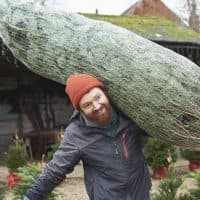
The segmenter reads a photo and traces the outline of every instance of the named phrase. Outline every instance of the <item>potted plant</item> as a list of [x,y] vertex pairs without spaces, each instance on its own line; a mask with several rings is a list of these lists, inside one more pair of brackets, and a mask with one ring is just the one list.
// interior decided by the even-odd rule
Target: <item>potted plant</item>
[[10,188],[16,187],[14,186],[21,180],[19,176],[14,172],[16,172],[18,167],[21,167],[25,165],[27,161],[27,155],[25,147],[23,143],[18,137],[16,134],[14,139],[12,143],[9,145],[7,155],[6,153],[5,160],[5,164],[8,168],[9,169],[9,173],[7,177],[6,178],[7,182],[7,186]]
[[182,149],[181,152],[182,157],[189,161],[189,167],[190,171],[192,171],[200,169],[200,151],[191,150],[187,149]]
[[154,138],[150,138],[147,143],[145,147],[144,152],[146,159],[148,165],[152,168],[153,172],[152,178],[157,179],[161,179],[165,177],[166,177],[169,168],[169,164],[172,162],[175,162],[177,159],[177,151],[175,147],[161,140],[156,139]]
[[7,188],[6,184],[2,181],[0,181],[0,200],[1,200],[5,199],[6,193],[8,189]]
[[[16,200],[17,199],[23,199],[24,195],[29,188],[30,188],[33,183],[41,173],[42,171],[42,167],[37,163],[27,163],[25,166],[21,167],[18,168],[18,170],[17,175],[20,176],[22,181],[14,187],[11,191],[14,195]],[[43,199],[47,200],[55,200],[59,193],[55,193],[55,191],[53,191],[49,193],[46,198]]]

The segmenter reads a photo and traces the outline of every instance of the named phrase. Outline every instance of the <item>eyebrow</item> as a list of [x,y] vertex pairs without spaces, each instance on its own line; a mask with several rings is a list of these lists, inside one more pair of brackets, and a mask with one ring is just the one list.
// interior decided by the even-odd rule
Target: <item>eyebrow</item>
[[[101,92],[98,91],[93,97],[94,98],[97,96],[101,96],[102,95]],[[92,101],[88,101],[84,103],[81,107],[83,107],[87,104],[90,104],[91,102]]]
[[86,102],[80,107],[85,107],[86,105],[92,103],[90,102]]

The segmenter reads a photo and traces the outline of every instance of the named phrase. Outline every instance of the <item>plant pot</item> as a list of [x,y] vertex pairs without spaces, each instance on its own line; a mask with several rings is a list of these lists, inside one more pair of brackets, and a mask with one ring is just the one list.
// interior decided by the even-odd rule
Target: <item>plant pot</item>
[[6,182],[8,187],[10,188],[14,188],[16,185],[17,184],[21,181],[21,178],[17,175],[15,174],[13,170],[9,170],[9,173],[6,178]]
[[164,166],[166,167],[162,167],[158,169],[154,169],[153,172],[152,178],[155,179],[161,179],[165,178],[169,170],[169,166]]
[[189,163],[189,167],[190,171],[200,170],[200,162],[192,160],[190,160]]

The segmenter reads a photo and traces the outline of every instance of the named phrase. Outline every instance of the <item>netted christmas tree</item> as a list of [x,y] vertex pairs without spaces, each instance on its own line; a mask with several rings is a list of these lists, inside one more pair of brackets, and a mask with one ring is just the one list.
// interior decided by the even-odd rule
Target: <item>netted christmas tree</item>
[[105,82],[107,87],[106,91],[114,104],[127,115],[132,119],[143,129],[152,136],[183,147],[196,149],[200,149],[200,68],[189,60],[184,57],[141,37],[134,33],[123,28],[105,22],[92,20],[77,14],[67,13],[49,8],[36,5],[32,3],[14,3],[5,3],[0,5],[0,33],[6,46],[11,50],[14,56],[26,65],[29,69],[42,76],[64,84],[67,77],[72,74],[79,73],[86,73],[94,76]]

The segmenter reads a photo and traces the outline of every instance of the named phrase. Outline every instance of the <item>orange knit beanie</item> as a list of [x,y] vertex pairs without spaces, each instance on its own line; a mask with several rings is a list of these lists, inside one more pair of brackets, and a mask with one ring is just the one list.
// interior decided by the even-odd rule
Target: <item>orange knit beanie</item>
[[75,109],[78,109],[79,106],[79,102],[84,95],[91,89],[95,87],[99,87],[103,89],[105,88],[105,85],[101,82],[95,78],[89,75],[85,74],[75,74],[77,75],[72,75],[68,78],[66,82],[66,86],[65,91],[68,95],[72,104]]

